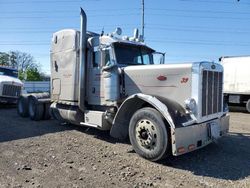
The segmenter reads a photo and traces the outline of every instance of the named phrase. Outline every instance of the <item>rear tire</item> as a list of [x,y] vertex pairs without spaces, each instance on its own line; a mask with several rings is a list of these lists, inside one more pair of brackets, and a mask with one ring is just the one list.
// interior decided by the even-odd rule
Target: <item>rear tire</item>
[[246,109],[249,114],[250,112],[250,100],[249,98],[246,104]]
[[18,99],[17,106],[17,110],[18,114],[22,117],[27,117],[29,116],[28,105],[28,98],[24,96],[22,96]]
[[147,107],[139,110],[133,115],[130,121],[129,130],[129,135],[130,141],[136,153],[145,158],[152,161],[157,161],[166,157],[167,153],[169,149],[169,140],[166,126],[163,119],[162,115],[156,110],[152,108]]
[[43,119],[44,111],[44,105],[42,102],[41,104],[37,103],[36,98],[32,97],[30,97],[29,100],[28,108],[29,112],[30,119],[33,120],[38,121],[42,119]]
[[50,111],[50,103],[44,103],[44,115],[43,119],[46,120],[50,119],[51,118]]

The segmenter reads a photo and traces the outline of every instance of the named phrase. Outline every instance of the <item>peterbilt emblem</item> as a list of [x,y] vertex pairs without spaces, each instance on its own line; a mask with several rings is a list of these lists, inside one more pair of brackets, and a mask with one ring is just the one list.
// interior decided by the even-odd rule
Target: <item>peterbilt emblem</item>
[[167,77],[166,77],[162,75],[161,75],[156,78],[160,81],[164,81],[167,80]]
[[188,82],[188,78],[187,77],[183,77],[181,80],[181,83],[187,83]]

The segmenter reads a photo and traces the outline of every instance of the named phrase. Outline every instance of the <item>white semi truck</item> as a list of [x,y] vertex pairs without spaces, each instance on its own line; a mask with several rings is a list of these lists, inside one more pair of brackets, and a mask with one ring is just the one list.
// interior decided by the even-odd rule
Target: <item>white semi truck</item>
[[37,120],[47,117],[49,104],[51,115],[57,120],[78,125],[93,127],[102,130],[109,130],[112,137],[120,139],[129,138],[134,149],[139,155],[149,160],[156,161],[162,159],[168,154],[177,156],[203,147],[227,133],[229,128],[229,117],[223,103],[223,70],[222,65],[206,61],[202,62],[179,64],[164,64],[156,65],[152,58],[155,51],[143,43],[137,29],[133,37],[120,37],[121,30],[117,29],[115,33],[101,35],[86,31],[86,13],[81,8],[81,31],[70,29],[61,30],[53,34],[51,45],[51,93],[48,99],[49,94],[37,94],[20,97],[18,113],[24,116],[29,115],[33,119]]
[[0,66],[0,103],[16,103],[20,95],[22,90],[23,84],[18,78],[18,70],[12,67]]
[[249,83],[250,75],[250,71],[249,73],[250,65],[250,56],[225,56],[227,57],[222,57],[221,56],[220,61],[224,68],[224,94],[226,102],[230,105],[232,105],[245,106],[247,111],[250,112],[250,81]]

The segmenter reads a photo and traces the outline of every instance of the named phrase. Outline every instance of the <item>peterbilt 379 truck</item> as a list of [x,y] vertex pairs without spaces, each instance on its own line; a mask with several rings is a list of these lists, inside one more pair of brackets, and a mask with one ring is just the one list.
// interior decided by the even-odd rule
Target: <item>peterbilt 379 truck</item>
[[[154,64],[153,55],[155,51],[143,43],[137,29],[133,37],[119,37],[120,29],[115,33],[101,35],[91,32],[87,32],[86,27],[87,20],[85,12],[81,9],[81,31],[70,29],[61,30],[53,34],[51,45],[51,90],[50,99],[46,98],[49,94],[31,95],[20,98],[19,113],[23,115],[29,113],[32,119],[38,120],[48,116],[48,104],[50,104],[50,114],[57,120],[83,126],[94,127],[101,130],[109,130],[112,137],[120,139],[129,138],[134,149],[140,156],[153,161],[159,160],[170,154],[177,156],[203,147],[227,133],[229,128],[229,117],[223,105],[223,69],[220,64],[208,62],[202,62],[179,64]],[[26,101],[27,105],[23,105],[22,101]],[[28,105],[29,109],[21,108]]]
[[4,66],[0,66],[0,103],[16,103],[20,95],[22,90],[23,84],[18,78],[18,71],[16,68]]

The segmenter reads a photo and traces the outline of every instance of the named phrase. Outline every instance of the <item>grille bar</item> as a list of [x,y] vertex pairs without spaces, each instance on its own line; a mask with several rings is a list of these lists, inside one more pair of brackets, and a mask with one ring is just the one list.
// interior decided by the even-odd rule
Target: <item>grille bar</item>
[[222,72],[218,72],[205,70],[202,73],[202,116],[206,116],[212,114],[214,114],[222,111],[222,76],[223,76]]
[[10,85],[4,84],[6,85],[3,85],[2,95],[6,96],[15,97],[19,97],[21,92],[21,86]]

